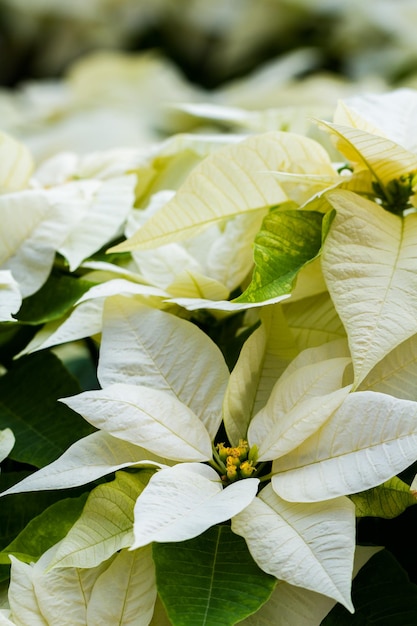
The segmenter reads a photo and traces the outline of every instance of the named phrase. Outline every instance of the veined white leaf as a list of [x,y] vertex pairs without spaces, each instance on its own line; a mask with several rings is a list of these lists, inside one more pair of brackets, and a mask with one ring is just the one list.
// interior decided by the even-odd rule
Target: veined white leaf
[[267,485],[249,505],[232,519],[232,530],[245,538],[250,552],[257,564],[265,571],[284,581],[328,596],[343,604],[350,612],[354,611],[350,593],[355,545],[355,509],[353,503],[347,498],[338,498],[324,502],[309,504],[286,502],[275,494],[271,485]]
[[0,497],[12,493],[68,488],[86,484],[113,472],[126,467],[166,467],[166,460],[156,456],[138,446],[116,438],[100,430],[77,441],[55,461],[34,473],[15,485],[0,494]]
[[91,626],[114,626],[118,624],[125,626],[148,626],[152,617],[157,593],[155,575],[155,569],[152,557],[151,547],[148,546],[133,552],[122,550],[111,563],[107,569],[99,576],[93,587],[87,607],[87,614],[86,625]]
[[248,426],[253,416],[266,404],[273,386],[288,364],[296,354],[296,349],[291,331],[288,327],[280,305],[276,305],[262,308],[260,312],[261,326],[254,331],[243,345],[237,362],[230,376],[223,403],[223,418],[227,434],[231,444],[236,446],[241,438],[246,439]]
[[219,150],[194,168],[173,199],[169,202],[134,235],[125,242],[111,249],[118,252],[155,247],[173,241],[178,241],[190,237],[209,225],[242,213],[257,211],[285,201],[287,197],[281,186],[274,177],[265,173],[266,170],[279,170],[312,173],[321,173],[318,163],[323,167],[323,157],[324,149],[316,142],[308,138],[285,132],[273,132],[249,137],[235,146],[229,146]]
[[114,554],[122,549],[130,546],[133,541],[134,506],[137,498],[149,480],[151,472],[144,470],[137,473],[117,472],[114,480],[99,486],[92,490],[89,495],[81,515],[61,542],[48,569],[59,567],[71,567],[92,568],[107,560]]
[[417,113],[417,96],[415,90],[403,88],[380,94],[369,94],[351,97],[338,103],[334,117],[334,122],[338,124],[350,125],[363,130],[386,137],[410,151],[415,153],[417,148],[417,138],[414,121]]
[[0,192],[12,192],[20,190],[26,187],[34,168],[32,156],[26,146],[5,133],[0,132]]
[[336,146],[345,157],[354,164],[358,164],[360,169],[369,169],[375,181],[379,182],[382,187],[392,180],[417,169],[417,155],[403,148],[391,140],[365,131],[358,128],[320,121],[320,126],[332,133],[336,139]]
[[374,367],[358,387],[360,391],[370,390],[388,394],[403,399],[417,401],[417,390],[416,386],[417,374],[417,334],[402,343],[393,350]]
[[81,415],[96,428],[104,430],[115,437],[144,448],[155,454],[177,461],[206,461],[212,457],[211,439],[204,425],[192,410],[168,392],[139,385],[116,383],[101,390],[87,391],[69,398],[61,399],[62,402]]
[[230,292],[223,284],[218,281],[198,272],[188,270],[184,270],[178,274],[170,284],[167,290],[173,297],[171,301],[178,301],[182,300],[187,301],[204,301],[213,302],[222,301],[228,298]]
[[80,216],[80,209],[75,205],[72,211],[55,190],[27,190],[20,192],[10,193],[0,196],[0,215],[2,226],[0,233],[0,266],[4,269],[10,269],[24,298],[36,292],[46,280],[54,261],[55,253],[70,229]]
[[350,362],[350,358],[336,358],[301,367],[289,375],[278,380],[265,407],[252,419],[248,431],[248,439],[250,446],[258,445],[259,461],[272,460],[288,453],[298,446],[320,428],[341,404],[351,390],[350,386],[342,387],[343,376],[346,366]]
[[60,319],[45,324],[19,355],[29,353],[41,349],[99,334],[102,329],[102,318],[104,302],[107,297],[115,295],[128,295],[138,298],[147,303],[160,303],[162,297],[166,297],[167,293],[155,287],[117,278],[95,286],[88,290],[76,304],[72,312],[64,320]]
[[[319,626],[335,604],[335,601],[323,595],[279,580],[277,585],[270,598],[256,613],[239,623],[239,626]],[[353,571],[354,577],[367,561],[382,548],[367,546],[356,546]]]
[[206,427],[210,436],[213,440],[220,425],[222,401],[229,376],[228,369],[220,350],[212,340],[195,325],[174,315],[142,305],[132,298],[115,297],[107,299],[104,310],[102,337],[98,370],[98,378],[102,387],[117,383],[128,383],[150,387],[168,392],[192,410]]
[[328,199],[336,209],[336,215],[323,248],[322,259],[323,272],[331,295],[338,313],[344,324],[348,335],[355,373],[356,388],[376,363],[402,342],[417,332],[417,275],[415,271],[417,260],[417,252],[414,245],[417,235],[417,214],[409,214],[403,218],[393,215],[376,204],[346,190],[329,193]]
[[329,499],[362,491],[379,485],[405,469],[415,461],[417,453],[417,403],[370,391],[362,391],[349,394],[340,407],[324,425],[321,429],[289,454],[274,461],[272,483],[275,492],[286,500],[301,502],[312,502]]
[[224,489],[217,473],[210,466],[199,464],[180,464],[157,472],[137,500],[135,507],[134,542],[131,549],[135,549],[154,541],[163,542],[183,541],[197,536],[215,524],[228,520],[246,507],[255,498],[259,482],[257,478],[248,478],[234,483]]
[[83,198],[84,214],[81,221],[72,228],[66,239],[59,248],[59,252],[65,256],[69,262],[70,270],[74,271],[84,259],[91,255],[108,243],[108,241],[117,236],[134,202],[134,190],[137,176],[131,175],[124,176],[104,181],[81,181],[71,184],[80,186],[82,192],[87,183],[95,183],[93,188],[85,188],[86,193]]
[[202,309],[231,312],[241,311],[253,308],[257,308],[266,306],[270,304],[274,304],[290,298],[290,294],[285,294],[271,299],[259,302],[243,303],[236,303],[232,301],[222,300],[213,301],[213,300],[193,298],[179,298],[175,297],[167,299],[164,301],[176,304],[190,311]]
[[0,291],[1,295],[0,306],[0,322],[7,321],[16,321],[13,316],[19,309],[22,302],[22,298],[18,284],[9,270],[0,270]]
[[75,568],[62,568],[48,571],[48,567],[59,544],[57,544],[41,556],[41,557],[33,566],[32,578],[35,592],[41,614],[45,617],[47,624],[54,624],[58,623],[63,626],[83,626],[87,623],[86,616],[87,607],[94,585],[98,578],[109,565],[109,561],[94,568],[85,569]]
[[309,297],[293,302],[293,294],[288,302],[284,303],[284,310],[288,325],[297,343],[298,349],[301,351],[313,347],[323,345],[346,336],[345,330],[332,301],[327,291],[326,292]]
[[15,438],[11,429],[7,428],[0,430],[0,461],[4,460],[8,455],[13,448],[15,442]]
[[9,592],[9,602],[13,619],[11,623],[17,626],[24,626],[28,624],[35,626],[48,626],[48,623],[42,614],[39,607],[33,584],[33,569],[31,565],[21,562],[12,555],[10,555],[10,560],[12,565]]
[[307,348],[302,351],[291,361],[281,377],[281,384],[298,369],[332,359],[350,358],[350,354],[348,344],[346,338],[338,339],[312,347]]

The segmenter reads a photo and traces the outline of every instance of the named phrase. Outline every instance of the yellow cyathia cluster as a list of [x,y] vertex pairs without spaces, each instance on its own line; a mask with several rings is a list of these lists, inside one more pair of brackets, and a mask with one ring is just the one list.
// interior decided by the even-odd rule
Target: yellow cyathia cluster
[[253,475],[256,470],[255,462],[256,462],[255,451],[250,449],[247,441],[240,439],[238,446],[234,447],[225,446],[224,443],[218,443],[216,447],[219,457],[225,468],[225,475],[221,477],[223,481],[232,482],[242,478],[247,478]]

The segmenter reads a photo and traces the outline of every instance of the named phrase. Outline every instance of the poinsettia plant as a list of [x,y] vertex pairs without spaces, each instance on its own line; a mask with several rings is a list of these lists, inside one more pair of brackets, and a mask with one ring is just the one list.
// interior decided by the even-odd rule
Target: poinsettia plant
[[[417,460],[417,150],[412,132],[417,92],[404,90],[385,95],[353,98],[339,103],[332,122],[319,121],[323,142],[282,130],[246,136],[176,136],[148,150],[125,149],[83,156],[58,155],[36,169],[27,150],[10,136],[3,136],[0,254],[2,396],[0,418],[3,544],[0,556],[3,596],[0,624],[202,626],[352,624],[395,613],[396,624],[417,614],[417,589],[375,536],[362,539],[362,518],[391,519],[417,503],[413,466]],[[398,600],[374,592],[377,585],[388,586]],[[329,135],[336,145],[331,154],[326,150]]]

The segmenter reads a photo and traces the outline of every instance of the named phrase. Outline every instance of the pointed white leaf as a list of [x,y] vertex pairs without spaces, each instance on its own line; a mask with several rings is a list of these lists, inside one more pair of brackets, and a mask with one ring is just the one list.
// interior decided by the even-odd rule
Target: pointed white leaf
[[313,140],[294,134],[282,132],[273,132],[249,137],[235,146],[229,146],[219,150],[194,168],[173,199],[141,228],[132,238],[112,249],[116,251],[133,250],[137,248],[155,247],[172,241],[176,241],[190,237],[209,225],[245,212],[253,212],[284,201],[288,198],[275,177],[264,172],[277,170],[292,171],[295,167],[297,172],[315,173],[319,165],[323,168],[324,149]]
[[118,235],[121,227],[128,213],[134,202],[134,190],[136,183],[136,176],[128,175],[101,182],[95,181],[82,181],[71,184],[80,186],[82,192],[87,183],[94,183],[94,187],[85,189],[84,208],[84,214],[81,221],[73,228],[59,249],[59,252],[65,256],[69,262],[70,270],[74,271],[83,260],[97,251]]
[[0,322],[7,321],[16,321],[13,316],[19,309],[22,302],[22,298],[18,284],[13,277],[11,272],[8,270],[0,270]]
[[287,322],[300,350],[301,351],[308,348],[325,344],[332,341],[346,336],[346,332],[327,291],[319,295],[315,295],[293,303],[293,292],[290,300],[284,304],[284,309]]
[[17,191],[26,187],[34,168],[34,164],[30,153],[26,146],[5,133],[1,132],[0,135],[0,189],[1,193]]
[[287,376],[283,375],[276,384],[266,405],[251,421],[248,432],[248,439],[250,446],[258,445],[259,461],[272,460],[290,452],[321,427],[344,400],[350,391],[350,386],[342,387],[343,374],[350,358],[342,357],[300,367]]
[[384,136],[405,148],[415,153],[417,149],[417,136],[414,122],[417,114],[417,95],[415,90],[409,89],[398,89],[387,93],[377,94],[369,94],[351,97],[338,104],[333,121],[338,124],[351,125],[366,131]]
[[231,374],[224,399],[223,408],[223,419],[230,444],[237,446],[240,438],[246,439],[248,426],[253,415],[265,405],[276,381],[291,360],[296,354],[296,349],[291,332],[288,327],[280,305],[261,308],[260,312],[261,326],[254,331],[243,345],[237,362]]
[[47,279],[54,260],[56,250],[67,235],[68,231],[79,217],[79,209],[76,205],[73,211],[69,211],[67,206],[57,194],[55,190],[28,190],[20,192],[11,193],[0,196],[0,215],[2,226],[0,233],[0,265],[4,269],[9,269],[18,283],[23,297],[27,297],[37,291]]
[[199,272],[188,270],[184,270],[178,274],[170,284],[167,290],[176,300],[187,300],[191,302],[195,301],[217,301],[229,298],[229,290],[221,283]]
[[113,436],[146,449],[155,454],[162,455],[172,460],[189,461],[206,461],[212,457],[211,439],[204,425],[193,411],[168,392],[139,385],[116,383],[101,390],[87,391],[72,397],[60,400],[65,404],[80,414],[96,428],[104,430]]
[[295,371],[301,368],[313,365],[317,363],[331,359],[346,359],[350,358],[350,353],[346,337],[328,342],[322,344],[318,346],[306,348],[293,359],[281,376],[281,385],[285,380],[286,378],[293,375]]
[[38,350],[95,335],[102,331],[102,317],[105,298],[117,294],[124,294],[141,299],[146,303],[150,303],[153,297],[159,304],[161,297],[168,295],[158,288],[122,279],[114,279],[93,287],[83,295],[67,318],[56,320],[46,324],[36,335],[21,354],[25,354]]
[[415,461],[417,446],[417,403],[398,399],[378,392],[364,391],[349,394],[341,406],[324,425],[323,427],[291,453],[274,461],[272,484],[275,491],[282,497],[290,501],[305,502],[312,502],[355,493],[379,485],[405,469]]
[[105,571],[98,578],[93,588],[87,608],[87,626],[119,625],[126,626],[148,626],[152,616],[157,594],[154,562],[153,564],[151,546],[130,552],[125,550],[120,552]]
[[245,538],[252,557],[263,570],[286,582],[326,595],[340,602],[353,613],[353,607],[350,596],[355,540],[355,509],[353,503],[347,498],[340,498],[310,505],[287,502],[278,497],[272,489],[271,485],[267,485],[253,502],[232,520],[232,530]]
[[34,473],[12,487],[0,494],[0,496],[15,493],[44,490],[70,488],[88,483],[122,468],[134,466],[155,467],[166,467],[166,461],[137,446],[113,437],[105,432],[99,431],[77,441],[60,457],[55,461]]
[[320,122],[321,126],[332,133],[336,139],[336,146],[351,162],[369,170],[372,174],[373,179],[383,186],[392,180],[417,169],[417,155],[403,148],[391,140],[365,131],[357,128],[325,122]]
[[415,335],[399,345],[377,364],[363,381],[360,385],[358,389],[362,391],[369,390],[381,392],[403,399],[417,401],[417,390],[416,386],[417,374],[417,335]]
[[190,408],[200,419],[207,429],[211,438],[215,437],[221,421],[221,406],[229,375],[228,369],[221,352],[211,339],[194,324],[168,313],[147,307],[133,299],[121,297],[107,298],[103,316],[103,327],[98,370],[98,378],[102,387],[117,383],[128,383],[150,387],[168,392]]
[[109,561],[95,568],[86,569],[72,568],[65,568],[47,571],[49,564],[60,544],[56,544],[42,556],[33,566],[33,583],[40,610],[48,624],[60,624],[60,626],[85,626],[87,605],[94,585],[98,578],[109,565]]
[[[318,593],[280,581],[277,585],[270,598],[256,613],[239,623],[240,626],[319,626],[336,603],[328,597]],[[382,549],[368,546],[356,546],[353,571],[354,576],[372,556]]]
[[329,193],[328,199],[336,209],[336,215],[325,243],[322,256],[323,272],[332,298],[348,334],[355,373],[355,387],[359,384],[377,362],[402,342],[417,332],[417,275],[415,271],[417,254],[414,244],[417,236],[417,214],[410,214],[403,218],[393,215],[376,204],[346,190]]
[[0,430],[0,461],[4,460],[8,455],[13,448],[15,442],[15,438],[11,429],[7,428]]
[[206,299],[173,297],[166,300],[166,301],[180,306],[190,311],[202,309],[230,312],[236,312],[265,306],[271,304],[275,304],[287,299],[290,298],[290,294],[285,294],[262,302],[242,303],[236,303],[232,301],[221,300],[215,301]]
[[29,624],[32,626],[48,626],[48,622],[41,613],[33,584],[33,569],[31,565],[21,562],[12,555],[10,555],[11,566],[11,576],[9,590],[9,602],[13,619],[12,623],[18,626],[26,626]]
[[215,524],[228,520],[241,511],[255,498],[259,482],[255,477],[238,481],[223,489],[219,476],[213,469],[206,465],[190,464],[179,464],[156,473],[137,500],[135,507],[134,542],[131,549],[143,546],[154,541],[163,542],[183,541],[197,536]]

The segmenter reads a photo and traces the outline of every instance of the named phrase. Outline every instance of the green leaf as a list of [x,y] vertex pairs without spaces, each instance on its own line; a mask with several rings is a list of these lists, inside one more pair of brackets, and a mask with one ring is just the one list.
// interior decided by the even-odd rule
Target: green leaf
[[87,498],[88,492],[76,498],[66,498],[55,503],[50,506],[39,515],[31,520],[27,525],[11,543],[0,552],[0,564],[10,563],[9,554],[12,554],[21,560],[28,563],[32,561],[36,561],[46,550],[59,541],[66,535],[81,513]]
[[408,485],[397,477],[394,477],[381,485],[371,489],[350,496],[356,507],[356,517],[363,517],[369,516],[390,519],[398,516],[407,508],[417,503],[417,498],[412,494]]
[[166,609],[169,618],[174,626],[231,626],[253,613],[268,600],[276,584],[276,579],[262,571],[254,562],[243,539],[232,532],[229,526],[222,525],[213,527],[195,539],[177,543],[154,543],[153,548],[153,555],[156,567],[158,591]]
[[234,300],[234,302],[259,302],[290,293],[295,279],[301,268],[318,254],[321,246],[321,228],[323,215],[319,212],[295,210],[273,210],[265,217],[261,229],[255,239],[254,246],[254,255],[255,267],[250,285],[243,294]]
[[70,310],[77,300],[95,284],[91,282],[70,276],[51,274],[46,283],[34,294],[25,299],[16,317],[22,323],[35,325],[51,321],[61,317]]
[[0,428],[11,427],[16,439],[16,443],[10,455],[11,459],[36,466],[41,467],[54,460],[67,449],[71,443],[92,432],[91,426],[67,407],[57,402],[58,398],[77,394],[81,390],[74,378],[70,375],[56,356],[47,351],[26,356],[16,361],[11,369],[0,380]]
[[341,605],[337,605],[322,622],[322,626],[370,626],[374,624],[380,626],[405,626],[417,623],[417,586],[410,582],[406,573],[392,555],[388,551],[384,550],[372,557],[362,569],[354,580],[352,590],[353,603],[356,609],[353,615],[349,613]]

